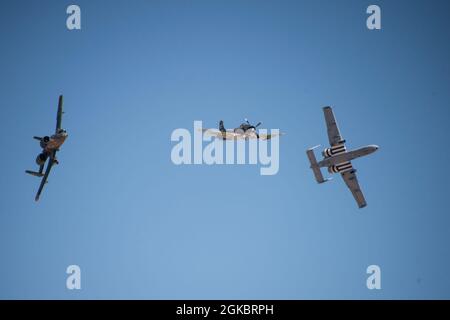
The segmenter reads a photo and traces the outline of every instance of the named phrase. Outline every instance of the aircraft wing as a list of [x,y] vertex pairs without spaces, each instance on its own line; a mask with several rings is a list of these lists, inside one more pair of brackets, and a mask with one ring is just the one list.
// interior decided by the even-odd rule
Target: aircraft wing
[[260,133],[259,135],[259,139],[264,140],[269,140],[275,137],[283,135],[283,133],[273,134],[262,134]]
[[245,137],[241,134],[230,131],[222,132],[220,130],[214,129],[202,129],[202,132],[208,135],[217,137],[218,138],[224,138],[227,140],[231,140],[244,138]]
[[359,185],[356,174],[356,170],[349,170],[351,171],[342,172],[341,174],[346,184],[352,193],[357,203],[359,208],[363,208],[367,205],[363,194],[359,186]]
[[[202,129],[202,131],[206,134],[220,138],[226,137],[225,138],[226,140],[245,139],[257,139],[258,137],[255,133],[250,134],[238,133],[231,131],[227,131],[224,133],[216,129]],[[276,134],[259,134],[259,135],[259,139],[264,140],[268,140],[277,136],[279,136],[283,135],[283,133],[280,133]]]
[[333,111],[331,107],[328,106],[323,108],[326,123],[328,136],[329,138],[329,142],[331,146],[335,146],[342,143],[342,138],[340,133],[334,116]]
[[57,116],[57,120],[55,133],[58,133],[58,130],[61,129],[62,120],[63,108],[63,97],[61,94],[59,97],[58,107]]
[[41,182],[35,198],[35,201],[38,201],[42,191],[44,187],[47,182],[48,177],[52,167],[54,163],[54,159],[56,154],[56,151],[53,151],[53,153],[49,158],[49,159],[45,173],[41,180]]

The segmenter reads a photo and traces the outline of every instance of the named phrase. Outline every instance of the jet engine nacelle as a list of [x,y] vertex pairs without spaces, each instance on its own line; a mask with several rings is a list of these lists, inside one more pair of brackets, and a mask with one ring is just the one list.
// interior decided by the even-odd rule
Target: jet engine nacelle
[[47,144],[50,140],[50,137],[48,136],[43,137],[40,141],[40,144],[41,148],[45,148]]
[[44,153],[40,153],[37,157],[36,159],[36,163],[40,166],[44,164],[48,157],[49,156]]
[[323,157],[327,158],[344,152],[346,151],[346,148],[344,144],[339,144],[341,145],[332,146],[334,147],[324,149],[322,153]]
[[331,173],[338,173],[348,171],[353,169],[352,164],[349,162],[346,162],[342,163],[328,167],[328,172]]

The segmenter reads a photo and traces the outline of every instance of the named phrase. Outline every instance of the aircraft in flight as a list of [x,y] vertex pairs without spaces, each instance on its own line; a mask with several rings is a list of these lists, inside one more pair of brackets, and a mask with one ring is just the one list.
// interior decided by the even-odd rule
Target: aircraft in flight
[[345,140],[343,140],[339,130],[331,107],[327,106],[323,108],[330,145],[332,147],[325,149],[322,153],[324,159],[318,163],[313,150],[319,146],[314,147],[307,150],[307,155],[311,164],[310,168],[312,169],[318,183],[322,183],[330,180],[330,178],[324,179],[320,168],[327,167],[329,173],[340,173],[346,184],[352,193],[359,207],[362,208],[367,205],[363,194],[359,186],[356,174],[356,169],[353,168],[351,161],[357,158],[365,156],[377,151],[379,147],[376,145],[370,145],[351,151],[347,151],[345,144]]
[[[47,136],[41,137],[34,136],[33,138],[39,141],[42,152],[36,157],[36,162],[39,166],[39,170],[38,172],[27,170],[25,172],[34,176],[42,177],[40,185],[36,195],[35,200],[38,201],[41,193],[46,183],[51,169],[53,165],[59,163],[56,157],[56,153],[60,148],[65,141],[68,136],[67,132],[61,126],[63,110],[63,97],[61,94],[59,98],[57,114],[57,118],[55,134],[51,136]],[[43,171],[44,167],[47,160],[48,161],[47,167],[44,174]]]
[[220,120],[219,125],[219,129],[201,129],[206,134],[220,138],[224,140],[231,140],[244,139],[246,140],[251,139],[255,139],[268,140],[278,135],[282,135],[282,133],[278,134],[263,134],[258,133],[256,129],[263,123],[259,122],[255,125],[250,124],[250,122],[245,118],[244,121],[238,128],[230,129],[225,129],[224,124],[222,120]]

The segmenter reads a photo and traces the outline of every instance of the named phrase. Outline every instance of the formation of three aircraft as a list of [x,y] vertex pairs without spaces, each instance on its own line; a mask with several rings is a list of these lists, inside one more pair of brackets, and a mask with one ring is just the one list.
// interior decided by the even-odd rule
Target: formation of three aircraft
[[[323,159],[317,163],[314,150],[317,146],[307,150],[307,155],[311,164],[311,168],[318,183],[322,183],[330,180],[329,178],[325,179],[322,174],[321,168],[328,168],[329,173],[340,173],[356,201],[360,209],[367,205],[363,194],[359,186],[356,174],[356,169],[353,168],[351,161],[357,158],[368,155],[376,151],[379,147],[375,145],[370,145],[354,150],[347,151],[345,141],[342,137],[339,130],[331,107],[328,106],[323,108],[327,129],[330,147],[325,149],[322,153]],[[42,178],[35,199],[37,202],[47,181],[50,172],[53,165],[58,163],[56,154],[68,136],[67,132],[62,128],[63,102],[63,95],[59,97],[55,135],[40,137],[32,137],[39,141],[42,152],[36,157],[36,162],[39,166],[39,172],[26,170],[26,173]],[[274,135],[268,134],[261,134],[257,132],[257,127],[261,125],[261,122],[255,125],[250,124],[246,118],[245,121],[237,128],[229,130],[225,129],[223,121],[219,121],[219,130],[215,129],[203,129],[204,132],[225,140],[246,139],[255,139],[268,140],[274,137]],[[48,159],[47,167],[44,174],[44,166]]]

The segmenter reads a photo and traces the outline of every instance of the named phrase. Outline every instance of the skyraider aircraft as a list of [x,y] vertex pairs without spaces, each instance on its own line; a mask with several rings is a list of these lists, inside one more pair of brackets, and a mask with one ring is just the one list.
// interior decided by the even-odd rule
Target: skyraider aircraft
[[[68,135],[67,136],[66,130],[62,129],[61,126],[63,110],[63,96],[60,94],[59,99],[57,115],[57,120],[55,134],[49,137],[49,136],[40,137],[34,136],[33,138],[39,141],[42,152],[36,157],[36,162],[39,166],[39,171],[37,172],[26,170],[26,173],[42,178],[39,188],[36,195],[35,200],[38,201],[44,186],[47,182],[48,177],[53,164],[60,164],[56,158],[56,153],[65,141]],[[49,160],[46,169],[45,174],[43,173],[44,165],[47,160]]]
[[[225,129],[224,124],[222,120],[220,120],[219,125],[219,129],[202,129],[202,132],[209,135],[214,136],[218,138],[222,138],[224,140],[233,140],[242,139],[246,140],[251,139],[255,139],[268,140],[278,135],[275,134],[260,134],[255,129],[263,123],[259,122],[255,125],[250,124],[248,120],[244,118],[244,122],[238,128],[230,129],[229,130]],[[282,133],[278,134],[282,136]]]
[[347,151],[345,145],[345,140],[343,140],[340,133],[331,107],[328,106],[323,108],[329,140],[331,147],[326,149],[322,153],[324,159],[318,163],[316,160],[314,150],[317,146],[307,150],[307,155],[311,164],[311,168],[318,183],[322,183],[332,179],[328,178],[324,179],[320,169],[322,167],[327,167],[329,173],[340,173],[349,189],[352,193],[359,207],[362,208],[367,205],[363,194],[359,186],[356,174],[356,169],[353,168],[351,160],[368,155],[376,151],[379,147],[375,145],[369,145],[356,150]]

